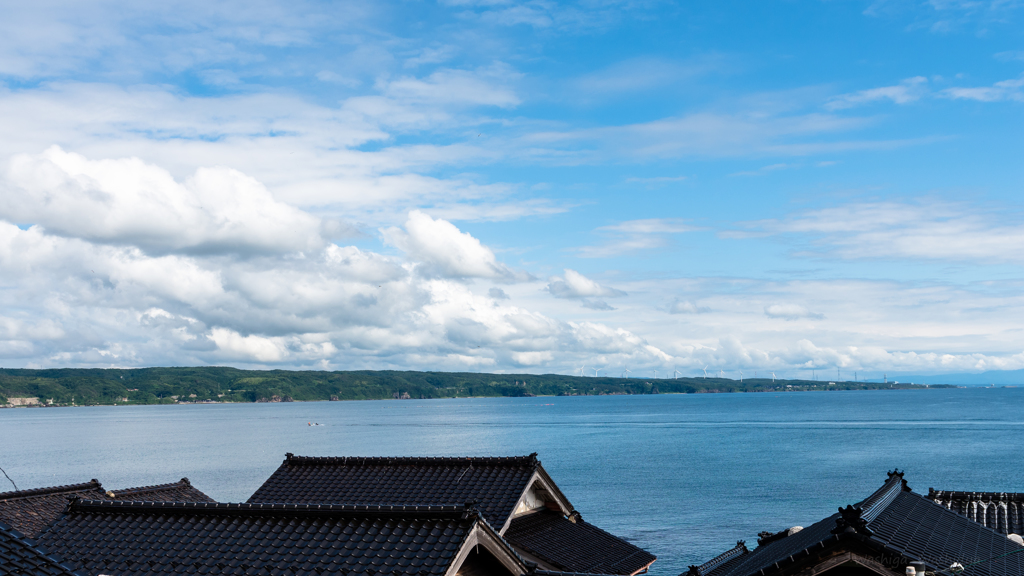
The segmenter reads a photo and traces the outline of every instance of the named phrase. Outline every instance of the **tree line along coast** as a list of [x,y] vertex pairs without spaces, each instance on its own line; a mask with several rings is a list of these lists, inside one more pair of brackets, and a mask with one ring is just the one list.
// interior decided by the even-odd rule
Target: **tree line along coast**
[[779,380],[760,378],[737,380],[710,377],[646,379],[642,378],[586,377],[552,374],[502,374],[401,371],[332,371],[246,370],[227,367],[159,367],[131,369],[0,369],[0,406],[60,406],[234,402],[262,402],[548,396],[807,391],[925,388],[923,385],[840,381]]

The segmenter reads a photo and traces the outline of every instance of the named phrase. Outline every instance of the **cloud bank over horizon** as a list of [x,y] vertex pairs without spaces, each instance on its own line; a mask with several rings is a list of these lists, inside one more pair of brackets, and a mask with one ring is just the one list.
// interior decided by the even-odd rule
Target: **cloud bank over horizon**
[[[893,372],[940,373],[1024,369],[1024,341],[1015,318],[1024,317],[1024,226],[1019,159],[1024,144],[1011,128],[1024,112],[1021,47],[1012,27],[1024,14],[1013,6],[919,6],[895,2],[767,6],[738,12],[726,6],[687,7],[670,3],[426,3],[401,7],[386,3],[270,2],[252,6],[176,2],[163,8],[92,2],[16,7],[0,29],[0,300],[0,363],[6,367],[206,365],[324,369],[389,369],[572,373],[579,365],[604,366],[608,375],[697,374],[705,364],[730,376],[766,369],[788,378],[836,368],[869,377]],[[723,39],[715,18],[748,32],[761,25],[761,10],[783,10],[796,27],[812,20],[833,36],[810,46],[793,35]],[[903,48],[904,59],[895,64],[874,48],[880,39]],[[675,44],[663,40],[682,23],[693,26],[691,35]],[[960,65],[943,60],[944,50],[958,52]]]

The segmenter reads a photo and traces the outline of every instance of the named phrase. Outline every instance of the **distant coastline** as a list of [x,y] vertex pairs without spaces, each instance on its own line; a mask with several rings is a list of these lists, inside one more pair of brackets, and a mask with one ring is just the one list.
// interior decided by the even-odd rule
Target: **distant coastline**
[[735,380],[724,378],[668,378],[658,379],[572,376],[552,374],[539,375],[400,371],[334,371],[244,370],[225,367],[165,367],[130,369],[0,369],[0,407],[18,407],[263,402],[320,401],[494,397],[715,393],[951,388],[957,386],[837,381],[786,380],[766,378]]

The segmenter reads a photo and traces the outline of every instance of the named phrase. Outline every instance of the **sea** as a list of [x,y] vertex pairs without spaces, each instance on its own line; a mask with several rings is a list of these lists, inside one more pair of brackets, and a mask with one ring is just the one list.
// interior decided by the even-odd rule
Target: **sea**
[[1024,388],[976,388],[948,389],[579,397],[557,397],[8,409],[0,411],[0,466],[21,489],[83,482],[96,477],[109,489],[166,483],[188,476],[193,485],[219,501],[242,502],[279,466],[286,452],[314,456],[493,456],[537,454],[546,469],[585,520],[657,554],[652,575],[674,576],[746,540],[752,549],[760,532],[808,525],[866,497],[883,483],[889,470],[900,469],[913,490],[925,495],[930,489],[1024,492]]

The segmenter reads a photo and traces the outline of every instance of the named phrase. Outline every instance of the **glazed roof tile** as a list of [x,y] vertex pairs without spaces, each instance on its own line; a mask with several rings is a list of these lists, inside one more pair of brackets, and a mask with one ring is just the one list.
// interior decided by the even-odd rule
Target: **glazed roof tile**
[[570,519],[557,512],[544,509],[514,518],[504,536],[511,543],[561,570],[578,573],[592,573],[626,575],[634,574],[645,569],[656,560],[655,556],[640,548],[584,521],[576,514]]
[[85,483],[0,493],[0,521],[6,522],[23,534],[31,538],[36,537],[64,511],[70,497],[92,500],[173,501],[188,502],[215,502],[211,498],[193,487],[186,477],[178,482],[159,485],[125,489],[107,492],[98,481],[94,479]]
[[928,496],[930,500],[970,519],[1004,534],[1024,534],[1024,493],[951,491],[930,489]]
[[994,530],[970,520],[909,490],[901,473],[890,473],[890,477],[882,487],[866,499],[787,537],[774,540],[701,576],[765,576],[770,575],[828,548],[832,548],[846,542],[855,543],[884,554],[893,555],[906,561],[923,561],[933,570],[947,571],[955,561],[966,567],[963,576],[1024,576],[1024,548]]
[[108,498],[113,500],[132,501],[180,502],[206,502],[211,503],[216,501],[192,486],[188,478],[183,478],[177,482],[157,485],[115,490],[108,493]]
[[431,576],[444,574],[480,516],[475,510],[454,506],[347,506],[282,504],[160,503],[77,501],[70,505],[68,512],[40,537],[40,543],[63,557],[66,562],[89,574],[122,574],[143,572],[150,576],[184,574],[261,575],[265,574],[316,575],[323,573]]
[[74,576],[72,570],[46,554],[24,538],[24,536],[7,524],[0,522],[0,576]]
[[535,454],[523,457],[485,458],[430,458],[304,457],[288,454],[281,466],[247,501],[251,503],[393,504],[444,504],[473,502],[492,526],[500,528],[511,515],[519,499],[540,463]]
[[8,524],[27,537],[34,538],[62,513],[68,502],[68,496],[77,496],[96,499],[106,499],[101,483],[94,479],[85,483],[0,493],[0,520]]

